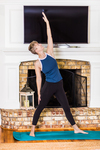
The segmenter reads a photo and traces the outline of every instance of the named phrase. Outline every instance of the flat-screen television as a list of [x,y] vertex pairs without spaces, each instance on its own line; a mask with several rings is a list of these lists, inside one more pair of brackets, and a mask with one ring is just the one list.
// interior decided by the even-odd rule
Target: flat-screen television
[[88,6],[24,6],[24,43],[29,43],[34,40],[39,42],[40,43],[45,44],[47,43],[47,39],[46,24],[43,19],[42,10],[45,13],[49,21],[50,25],[54,44],[60,44],[77,43],[81,44],[79,43],[85,44],[83,43],[88,43]]

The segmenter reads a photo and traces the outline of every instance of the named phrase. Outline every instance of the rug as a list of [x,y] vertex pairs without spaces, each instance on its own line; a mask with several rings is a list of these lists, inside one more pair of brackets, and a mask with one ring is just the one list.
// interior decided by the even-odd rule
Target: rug
[[76,133],[73,132],[75,131],[49,131],[39,132],[35,132],[35,137],[33,137],[29,135],[31,133],[29,132],[15,132],[14,130],[13,135],[13,136],[16,140],[21,141],[32,141],[47,140],[91,140],[96,139],[94,140],[99,139],[100,139],[100,131],[91,131],[83,130],[89,133],[88,134]]

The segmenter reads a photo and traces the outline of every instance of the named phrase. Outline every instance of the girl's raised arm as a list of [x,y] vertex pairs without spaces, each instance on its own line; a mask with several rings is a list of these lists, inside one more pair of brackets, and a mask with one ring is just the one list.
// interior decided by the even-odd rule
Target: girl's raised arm
[[45,14],[43,13],[45,12],[42,12],[44,21],[46,22],[47,32],[47,42],[48,44],[47,49],[47,53],[54,57],[53,48],[53,41],[51,31],[50,25],[48,20]]

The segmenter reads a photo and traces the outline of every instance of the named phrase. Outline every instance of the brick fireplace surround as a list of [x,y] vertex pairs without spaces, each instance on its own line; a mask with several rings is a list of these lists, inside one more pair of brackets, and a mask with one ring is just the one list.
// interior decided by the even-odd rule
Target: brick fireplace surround
[[[90,63],[87,61],[81,61],[66,59],[55,59],[57,60],[58,68],[61,69],[81,69],[81,75],[87,77],[87,107],[70,108],[72,114],[74,118],[77,125],[82,128],[99,128],[100,126],[100,108],[89,108],[90,96]],[[33,115],[36,109],[30,110],[12,109],[1,109],[1,126],[4,128],[16,130],[17,129],[29,129],[31,128]],[[49,128],[53,129],[58,128],[68,128],[68,129],[72,128],[65,115],[63,108],[44,108],[40,115],[39,119],[37,123],[36,128],[46,129]],[[28,71],[28,69],[34,69],[34,64],[35,60],[33,61],[22,61],[19,67],[19,92],[23,88],[25,84],[27,79],[26,79]],[[82,101],[83,106],[84,105],[84,101]]]

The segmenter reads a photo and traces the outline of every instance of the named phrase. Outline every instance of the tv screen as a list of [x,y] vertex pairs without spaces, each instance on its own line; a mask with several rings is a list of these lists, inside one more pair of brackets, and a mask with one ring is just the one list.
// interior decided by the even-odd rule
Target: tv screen
[[33,41],[34,40],[40,42],[38,43],[46,44],[47,42],[46,24],[42,18],[43,17],[42,12],[43,10],[46,15],[49,21],[51,29],[53,40],[54,43],[56,44],[77,43],[88,43],[88,6],[24,6],[24,43],[29,43]]

